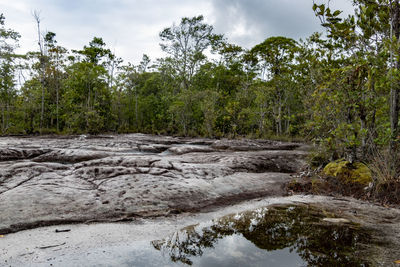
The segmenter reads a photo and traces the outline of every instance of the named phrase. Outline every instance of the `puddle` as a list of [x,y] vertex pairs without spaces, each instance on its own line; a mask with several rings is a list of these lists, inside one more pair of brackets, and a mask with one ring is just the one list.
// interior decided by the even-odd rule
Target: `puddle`
[[229,215],[205,224],[196,225],[187,227],[161,240],[152,241],[153,248],[158,250],[163,257],[174,263],[198,266],[369,266],[364,249],[370,242],[370,236],[367,231],[352,223],[344,224],[334,224],[323,221],[326,216],[322,211],[306,206],[287,206],[285,207],[273,207],[263,208],[234,215]]
[[[131,241],[127,240],[119,243],[104,241],[103,245],[84,247],[79,241],[78,246],[68,247],[69,240],[59,240],[60,247],[38,258],[36,254],[17,257],[8,257],[8,263],[12,266],[22,266],[27,262],[31,262],[30,266],[48,266],[52,264],[56,266],[158,266],[263,266],[276,267],[299,266],[371,266],[367,257],[372,257],[370,251],[374,248],[380,246],[372,241],[375,234],[353,223],[334,224],[323,220],[334,215],[311,206],[303,205],[287,205],[285,206],[271,206],[236,214],[229,215],[210,221],[186,227],[161,239],[151,241],[151,233],[148,238],[137,238],[135,233]],[[105,239],[110,233],[104,231]],[[51,240],[50,244],[57,243]]]

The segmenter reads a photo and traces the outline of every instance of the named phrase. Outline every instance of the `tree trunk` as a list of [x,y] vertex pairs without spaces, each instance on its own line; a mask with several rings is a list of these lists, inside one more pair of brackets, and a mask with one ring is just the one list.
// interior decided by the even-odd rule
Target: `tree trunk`
[[278,130],[280,136],[282,133],[282,107],[280,102],[279,101],[278,112]]
[[9,126],[10,116],[10,105],[9,101],[7,101],[6,110],[6,121],[5,126],[6,124],[6,128],[7,130]]
[[367,121],[367,117],[365,113],[364,108],[362,108],[359,115],[361,124],[361,130],[360,128],[362,134],[361,139],[361,147],[362,157],[365,159],[367,156],[367,136],[362,132],[366,129],[368,133]]
[[41,105],[41,112],[40,127],[40,133],[42,133],[42,131],[44,120],[44,98],[45,90],[43,84],[44,83],[42,80],[42,90]]
[[[391,86],[390,95],[390,116],[391,130],[392,134],[390,144],[390,153],[392,156],[393,163],[397,161],[398,145],[399,127],[398,123],[399,115],[399,87],[397,83]],[[391,26],[392,33],[397,41],[399,40],[400,32],[400,12],[399,1],[395,0],[392,4],[391,8],[392,28]],[[394,68],[398,70],[400,69],[400,63],[398,59],[395,62]]]
[[2,106],[2,133],[4,133],[5,129],[5,109],[3,104]]
[[289,105],[288,104],[287,110],[287,114],[288,118],[286,120],[286,127],[285,132],[288,136],[290,133],[290,122],[291,114]]
[[136,131],[140,130],[139,129],[139,125],[138,112],[138,97],[137,86],[135,86],[135,113],[136,127]]
[[38,43],[40,51],[39,61],[40,65],[39,66],[39,72],[40,80],[42,87],[41,106],[40,127],[40,133],[42,133],[42,129],[44,120],[44,103],[45,85],[44,70],[45,66],[44,51],[40,30],[40,21],[41,21],[39,12],[34,11],[33,15],[35,20],[37,24],[38,39]]
[[56,120],[57,128],[57,132],[59,132],[59,84],[57,84],[56,91]]

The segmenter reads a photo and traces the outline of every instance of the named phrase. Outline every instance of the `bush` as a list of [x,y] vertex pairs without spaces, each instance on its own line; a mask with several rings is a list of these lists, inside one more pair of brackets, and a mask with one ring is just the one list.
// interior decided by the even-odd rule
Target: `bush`
[[398,175],[400,167],[398,161],[393,159],[393,155],[391,155],[387,149],[382,151],[375,151],[370,164],[374,180],[373,185],[371,192],[373,197],[377,200],[379,200],[384,203],[393,203],[400,204],[400,176]]
[[98,134],[102,132],[104,127],[104,118],[103,118],[95,111],[91,111],[87,112],[87,132],[94,135]]

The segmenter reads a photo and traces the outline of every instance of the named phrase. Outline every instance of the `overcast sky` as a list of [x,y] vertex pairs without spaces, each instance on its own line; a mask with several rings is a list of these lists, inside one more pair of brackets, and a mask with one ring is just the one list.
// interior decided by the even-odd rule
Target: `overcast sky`
[[[91,41],[94,36],[103,38],[110,49],[125,60],[137,64],[144,53],[148,54],[152,60],[163,55],[159,47],[159,32],[174,23],[179,24],[181,17],[191,17],[203,14],[206,22],[213,25],[216,33],[224,34],[229,42],[249,48],[271,36],[285,36],[297,39],[305,38],[315,31],[323,31],[312,10],[312,0],[139,0],[0,0],[0,11],[6,18],[6,27],[17,31],[23,36],[20,40],[20,51],[37,50],[37,35],[35,22],[31,14],[35,10],[40,11],[42,32],[51,31],[56,33],[56,39],[60,45],[70,49],[80,49]],[[331,8],[344,10],[347,14],[353,10],[350,0],[331,0]]]

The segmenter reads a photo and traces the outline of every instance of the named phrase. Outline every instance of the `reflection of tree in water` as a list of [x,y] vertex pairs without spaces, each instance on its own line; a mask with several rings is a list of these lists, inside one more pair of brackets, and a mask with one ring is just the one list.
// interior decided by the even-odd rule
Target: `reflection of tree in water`
[[189,265],[193,264],[190,257],[202,255],[205,248],[212,248],[219,239],[235,234],[241,235],[259,248],[269,251],[290,248],[290,251],[294,251],[310,266],[369,266],[361,261],[359,247],[368,240],[368,234],[352,224],[340,225],[333,225],[322,221],[322,213],[315,208],[303,206],[290,207],[275,207],[263,208],[235,215],[229,215],[203,226],[197,225],[187,227],[162,240],[153,241],[152,244],[156,249],[168,254],[173,262],[181,262]]

